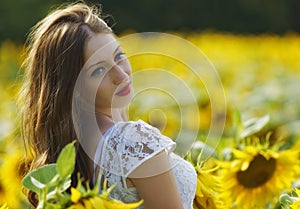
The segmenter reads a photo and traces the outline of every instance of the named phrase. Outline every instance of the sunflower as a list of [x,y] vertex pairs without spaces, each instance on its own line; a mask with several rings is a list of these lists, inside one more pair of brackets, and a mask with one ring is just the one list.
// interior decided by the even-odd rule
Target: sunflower
[[0,198],[0,202],[5,201],[10,208],[19,208],[21,203],[25,201],[25,197],[22,193],[22,186],[21,182],[22,178],[22,169],[25,165],[23,159],[24,155],[20,149],[18,148],[13,148],[13,153],[7,153],[3,158],[3,163],[0,168],[0,178],[2,190],[2,194]]
[[290,207],[293,209],[300,209],[300,201],[295,201]]
[[9,209],[7,206],[6,202],[5,204],[3,204],[0,208],[1,209]]
[[295,201],[289,206],[293,209],[300,209],[300,190],[296,188],[295,191],[297,195],[297,197],[298,197],[296,201]]
[[139,207],[142,203],[143,202],[142,200],[138,202],[134,203],[124,203],[120,201],[116,200],[109,200],[104,198],[100,196],[97,196],[93,197],[81,199],[77,202],[78,203],[73,204],[66,209],[133,209]]
[[110,193],[104,192],[104,193],[97,196],[86,197],[82,197],[82,195],[78,189],[72,188],[71,189],[71,201],[74,203],[66,209],[133,209],[138,207],[143,203],[143,199],[138,202],[134,203],[124,203],[120,201],[113,199],[108,199],[107,195]]
[[271,147],[267,144],[261,144],[256,141],[249,144],[243,145],[241,149],[232,149],[233,160],[221,163],[222,167],[220,172],[222,180],[225,184],[224,185],[225,192],[221,195],[228,200],[231,200],[233,205],[240,209],[265,208],[266,204],[273,206],[278,202],[278,197],[286,188],[290,188],[293,181],[295,181],[299,172],[299,151],[292,148],[284,150],[279,150],[279,146],[275,145]]
[[222,191],[222,187],[220,178],[216,175],[216,171],[218,168],[215,163],[213,159],[214,158],[212,158],[207,161],[201,164],[196,166],[197,178],[197,185],[196,192],[194,200],[194,208],[197,209],[214,209],[229,208],[225,206],[225,201],[221,201],[220,195]]

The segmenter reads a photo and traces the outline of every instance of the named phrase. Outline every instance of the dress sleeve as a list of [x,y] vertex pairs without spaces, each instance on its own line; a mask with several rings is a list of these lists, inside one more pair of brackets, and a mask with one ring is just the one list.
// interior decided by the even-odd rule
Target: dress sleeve
[[164,151],[168,154],[174,150],[176,145],[174,141],[167,137],[161,134],[159,130],[140,120],[136,122],[123,122],[115,124],[114,128],[110,132],[108,137],[105,141],[103,145],[100,167],[105,170],[113,174],[121,176],[126,177],[139,166],[144,162],[161,152]]

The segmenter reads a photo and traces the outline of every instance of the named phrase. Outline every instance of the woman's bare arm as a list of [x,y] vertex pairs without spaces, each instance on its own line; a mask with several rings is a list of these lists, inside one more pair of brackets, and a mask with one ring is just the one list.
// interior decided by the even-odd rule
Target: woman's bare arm
[[146,209],[183,209],[183,208],[179,192],[176,184],[174,175],[172,170],[170,166],[168,156],[166,152],[162,152],[150,159],[145,162],[134,171],[130,174],[129,178],[133,183],[142,199],[144,199],[144,204]]

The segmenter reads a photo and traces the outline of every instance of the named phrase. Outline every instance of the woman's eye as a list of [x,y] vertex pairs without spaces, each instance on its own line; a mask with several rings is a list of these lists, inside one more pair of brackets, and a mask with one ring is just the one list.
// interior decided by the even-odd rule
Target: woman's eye
[[98,67],[100,68],[96,68],[91,74],[92,77],[96,76],[100,74],[104,71],[104,68],[102,67]]
[[117,62],[125,58],[126,57],[125,53],[121,52],[119,53],[115,56],[114,61]]

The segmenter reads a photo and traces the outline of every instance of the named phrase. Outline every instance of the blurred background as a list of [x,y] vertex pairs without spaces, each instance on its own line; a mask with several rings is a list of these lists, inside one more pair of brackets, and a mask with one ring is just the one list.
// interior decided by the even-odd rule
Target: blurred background
[[[222,82],[226,96],[227,104],[226,126],[224,132],[224,136],[230,135],[232,122],[231,115],[234,109],[238,109],[244,118],[267,115],[271,118],[270,128],[279,136],[289,140],[298,140],[300,123],[299,119],[300,113],[300,17],[299,13],[300,1],[296,0],[207,0],[133,0],[127,1],[117,0],[88,1],[89,3],[101,4],[104,18],[117,34],[121,35],[139,32],[163,32],[172,33],[182,37],[196,45],[214,65]],[[12,208],[29,208],[21,192],[20,184],[22,172],[22,164],[20,160],[24,154],[23,143],[20,138],[19,123],[19,110],[16,104],[17,96],[23,73],[20,68],[23,58],[25,38],[31,28],[53,8],[62,3],[73,1],[51,0],[21,0],[17,1],[1,0],[0,5],[0,150],[0,205],[5,202]],[[160,128],[163,133],[174,138],[178,133],[177,128],[180,122],[175,107],[165,107],[164,112],[152,114],[151,110],[138,111],[140,102],[136,101],[134,105],[128,110],[132,119],[142,118],[148,122]],[[205,87],[199,83],[199,92],[204,92],[197,100],[201,118],[199,135],[208,131],[211,120],[210,100],[205,93]],[[170,63],[165,67],[180,75],[180,66],[175,63],[169,62],[162,58],[152,57],[153,61],[144,59],[132,58],[133,70],[137,69],[150,63]],[[193,124],[186,128],[194,129]],[[192,82],[191,86],[198,85]],[[191,115],[191,125],[193,120]]]
[[[121,33],[125,30],[135,30],[136,32],[180,30],[181,31],[201,31],[209,29],[226,32],[249,34],[271,33],[284,34],[290,31],[296,32],[300,32],[300,17],[298,13],[300,6],[299,0],[279,0],[275,1],[267,0],[226,0],[228,1],[216,0],[207,1],[201,0],[188,0],[184,1],[180,0],[154,0],[150,1],[140,0],[123,1],[119,0],[104,0],[100,1],[96,0],[86,2],[96,3],[103,5],[103,12],[108,16],[107,20],[117,33]],[[47,13],[52,7],[61,3],[71,1],[55,0],[49,0],[45,1],[37,0],[22,0],[17,2],[6,0],[1,0],[0,41],[8,39],[22,43],[29,28],[31,27]]]

